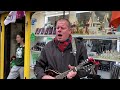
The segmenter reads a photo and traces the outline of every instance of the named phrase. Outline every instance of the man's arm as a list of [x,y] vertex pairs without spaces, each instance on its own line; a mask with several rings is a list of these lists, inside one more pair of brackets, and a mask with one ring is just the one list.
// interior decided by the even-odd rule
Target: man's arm
[[39,58],[36,62],[36,64],[34,68],[34,72],[37,78],[37,79],[41,79],[45,74],[44,72],[47,65],[47,61],[46,54],[44,48],[43,48],[41,52],[41,54]]

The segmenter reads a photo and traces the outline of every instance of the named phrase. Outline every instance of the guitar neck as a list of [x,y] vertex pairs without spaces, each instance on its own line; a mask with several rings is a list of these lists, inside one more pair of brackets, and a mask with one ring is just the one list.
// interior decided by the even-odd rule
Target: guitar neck
[[68,73],[73,70],[73,71],[77,71],[78,69],[82,69],[81,68],[84,64],[86,62],[84,62],[80,64],[76,67],[72,69],[66,71],[60,74],[55,77],[57,79],[62,79],[67,76]]
[[66,71],[56,76],[55,79],[62,79],[67,76],[68,73],[73,70],[74,71],[81,70],[79,69],[84,69],[85,70],[90,69],[91,66],[89,66],[90,62],[89,64],[88,60],[85,60],[85,61],[79,64],[79,65],[72,69]]

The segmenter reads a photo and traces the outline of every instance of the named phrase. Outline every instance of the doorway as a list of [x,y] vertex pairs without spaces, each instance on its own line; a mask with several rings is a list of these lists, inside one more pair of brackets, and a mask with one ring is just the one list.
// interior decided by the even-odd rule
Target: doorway
[[16,42],[16,36],[17,32],[21,31],[25,32],[25,17],[21,18],[23,19],[17,19],[15,23],[12,23],[5,26],[5,38],[4,36],[5,40],[4,38],[5,41],[4,46],[5,44],[4,49],[5,47],[4,54],[4,78],[6,79],[9,74],[11,68],[10,67],[10,60],[12,56],[15,56],[15,48],[17,43]]

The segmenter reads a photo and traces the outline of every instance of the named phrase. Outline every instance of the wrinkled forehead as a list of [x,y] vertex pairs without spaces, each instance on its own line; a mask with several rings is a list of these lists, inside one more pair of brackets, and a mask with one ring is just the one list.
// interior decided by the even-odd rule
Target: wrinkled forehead
[[60,20],[57,22],[57,26],[60,25],[64,26],[68,26],[68,22],[65,20]]

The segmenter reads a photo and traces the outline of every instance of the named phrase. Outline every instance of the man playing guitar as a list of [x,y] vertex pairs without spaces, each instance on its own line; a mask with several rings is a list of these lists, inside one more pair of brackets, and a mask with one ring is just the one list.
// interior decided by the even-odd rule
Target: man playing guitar
[[[65,19],[59,19],[56,24],[56,36],[52,41],[48,42],[44,48],[42,49],[41,54],[39,58],[39,60],[37,60],[34,70],[35,74],[38,80],[39,79],[54,79],[56,78],[45,73],[45,70],[49,69],[57,71],[61,73],[62,73],[68,70],[72,69],[80,63],[88,58],[87,53],[86,47],[84,45],[82,41],[82,40],[75,38],[76,48],[77,52],[76,53],[76,60],[75,57],[72,52],[72,39],[73,39],[71,34],[72,30],[71,32],[71,26],[69,20]],[[70,79],[78,79],[85,76],[86,75],[86,71],[82,70],[74,71],[76,70],[72,70],[68,72],[65,78]]]

